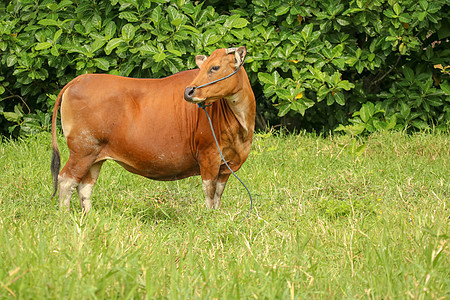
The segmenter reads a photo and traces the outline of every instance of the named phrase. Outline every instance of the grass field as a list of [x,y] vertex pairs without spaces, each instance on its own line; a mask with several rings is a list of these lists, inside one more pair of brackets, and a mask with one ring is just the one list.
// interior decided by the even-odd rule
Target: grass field
[[[87,217],[83,217],[76,194],[72,199],[72,212],[59,213],[57,199],[49,200],[52,190],[50,171],[50,135],[46,133],[15,142],[3,140],[0,145],[0,298],[48,299],[129,298],[276,299],[445,299],[450,297],[450,263],[449,259],[450,135],[415,134],[410,136],[396,132],[375,134],[363,140],[352,140],[345,136],[322,138],[310,134],[288,135],[259,134],[255,137],[251,155],[238,174],[254,195],[254,210],[246,221],[240,222],[250,206],[247,194],[236,179],[230,178],[220,210],[208,211],[205,206],[199,177],[173,182],[156,182],[129,173],[111,161],[104,165],[93,195],[93,209]],[[59,141],[64,163],[69,156],[64,141],[61,137]]]

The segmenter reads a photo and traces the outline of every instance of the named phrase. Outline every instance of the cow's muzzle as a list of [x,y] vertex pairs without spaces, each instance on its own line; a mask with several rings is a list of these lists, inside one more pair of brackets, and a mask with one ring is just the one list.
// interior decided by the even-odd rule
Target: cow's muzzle
[[184,96],[185,100],[189,102],[193,102],[194,101],[193,98],[194,92],[195,94],[196,87],[188,87],[185,89]]

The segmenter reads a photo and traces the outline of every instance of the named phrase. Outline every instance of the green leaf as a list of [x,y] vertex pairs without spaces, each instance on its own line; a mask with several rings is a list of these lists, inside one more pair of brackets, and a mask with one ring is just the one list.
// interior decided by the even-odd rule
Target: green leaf
[[158,25],[160,22],[162,18],[162,9],[159,5],[152,11],[150,19],[152,20],[155,25]]
[[428,14],[425,10],[424,12],[420,12],[418,15],[418,19],[419,21],[423,21],[427,15]]
[[346,61],[346,63],[350,66],[354,66],[356,62],[358,62],[359,59],[355,57],[349,57]]
[[275,16],[278,16],[286,14],[290,9],[290,6],[286,5],[284,5],[282,6],[277,8],[276,13],[275,11]]
[[136,30],[136,29],[132,24],[128,23],[122,27],[122,38],[126,41],[130,41],[134,38]]
[[274,77],[270,74],[266,73],[258,73],[258,76],[259,80],[266,84],[273,85],[275,85]]
[[159,62],[165,59],[166,58],[166,54],[163,52],[159,53],[155,53],[157,54],[153,55],[153,58],[155,62]]
[[122,11],[119,15],[119,18],[127,20],[129,22],[138,22],[139,20],[136,15],[135,13],[127,11],[123,12]]
[[311,36],[313,28],[313,24],[311,23],[305,26],[304,27],[301,32],[301,34],[304,39],[305,40],[309,40],[307,39]]
[[139,50],[141,53],[142,54],[153,54],[153,55],[157,53],[158,51],[159,50],[155,47],[151,45],[146,44],[146,45],[141,46],[139,49]]
[[342,26],[347,26],[351,24],[350,22],[345,19],[339,18],[337,18],[336,21]]
[[403,118],[404,119],[406,120],[410,114],[411,108],[403,101],[400,102],[401,107],[400,109],[400,113]]
[[408,81],[413,82],[414,80],[414,71],[410,68],[406,66],[404,66],[403,69],[403,73],[405,77]]
[[[5,92],[5,88],[1,85],[0,86],[0,95],[4,93]],[[2,100],[1,98],[0,101]]]
[[401,6],[397,3],[395,3],[393,7],[393,9],[396,15],[399,16],[401,14],[402,10]]
[[442,106],[443,104],[442,100],[440,98],[434,97],[429,97],[431,98],[427,98],[426,101],[429,105],[436,107]]
[[169,20],[174,21],[172,20],[179,19],[180,19],[181,15],[174,6],[170,6],[166,8],[166,11],[169,17]]
[[9,55],[9,57],[8,55],[6,59],[7,65],[8,67],[12,67],[17,61],[17,56],[15,55]]
[[291,109],[291,103],[288,102],[286,103],[281,104],[278,106],[277,107],[279,111],[278,112],[278,116],[281,117],[287,114]]
[[75,24],[74,27],[75,30],[82,35],[86,35],[90,32],[85,27],[80,24]]
[[444,93],[448,96],[450,96],[450,84],[447,82],[441,82],[440,85],[440,87]]
[[237,29],[241,28],[246,27],[249,23],[246,19],[240,18],[236,18],[238,19],[234,19],[231,23],[231,27],[229,28],[239,28]]
[[59,24],[57,20],[49,19],[43,19],[39,21],[38,24],[46,26],[59,26]]
[[428,126],[427,122],[420,120],[415,120],[411,122],[411,126],[412,125],[417,128],[422,130],[427,129],[429,129],[429,124]]
[[332,49],[332,56],[333,58],[338,57],[340,57],[341,56],[344,49],[344,45],[342,44],[340,44],[336,46]]
[[341,124],[334,130],[337,131],[343,131],[351,135],[358,135],[360,134],[366,129],[365,124],[361,123],[357,123],[357,124],[345,126]]
[[186,29],[193,32],[194,33],[198,34],[201,32],[198,29],[192,26],[188,25],[181,25],[181,28]]
[[232,34],[239,40],[243,40],[244,38],[243,30],[239,30],[231,29],[230,32]]
[[368,102],[361,106],[360,113],[361,120],[365,123],[366,123],[371,119],[373,115],[375,110],[374,105],[372,102]]
[[399,16],[399,20],[404,23],[410,23],[411,21],[410,15],[407,13],[403,13]]
[[55,34],[53,40],[53,42],[56,42],[61,35],[62,33],[62,29],[59,29]]
[[112,51],[112,50],[119,46],[120,44],[124,42],[125,41],[121,38],[114,38],[109,41],[105,48],[105,52],[108,56]]
[[334,96],[336,103],[337,103],[342,106],[345,105],[345,97],[343,93],[341,92],[336,92],[334,95]]
[[57,48],[56,44],[54,44],[51,49],[51,51],[50,51],[52,55],[56,57],[59,56],[58,46]]
[[[326,85],[322,85],[319,89],[317,93],[317,97],[318,97],[317,101],[319,102],[323,100],[329,93],[329,90],[327,86]],[[334,101],[335,100],[331,101],[331,100],[329,101],[330,103]]]
[[63,0],[61,1],[57,1],[59,2],[57,6],[57,10],[59,11],[71,5],[73,2],[69,0]]
[[93,53],[100,49],[101,48],[106,44],[106,41],[104,40],[97,39],[92,43],[91,48],[91,52]]
[[117,28],[116,24],[112,21],[106,25],[106,26],[104,30],[105,37],[108,39],[112,38],[115,35]]
[[395,16],[394,12],[392,10],[386,9],[388,10],[384,10],[383,13],[383,14],[389,18],[394,18]]
[[419,4],[424,11],[427,11],[428,7],[428,1],[430,0],[419,0]]
[[327,98],[327,106],[330,106],[334,104],[335,100],[335,98],[330,94],[328,94],[326,98]]
[[203,37],[205,45],[211,45],[215,44],[221,40],[222,36],[217,33],[217,32],[213,30],[209,30],[204,33],[203,32]]
[[298,101],[293,102],[291,108],[292,109],[298,112],[303,116],[304,116],[306,110],[311,107],[315,105],[314,101],[308,100],[303,98]]
[[355,67],[358,72],[359,73],[361,74],[364,69],[364,65],[365,66],[363,62],[362,61],[358,61]]
[[50,42],[41,42],[43,43],[38,43],[35,48],[37,50],[42,50],[50,48],[52,45],[52,43]]
[[19,111],[15,109],[15,112],[3,112],[4,118],[11,122],[18,123],[19,123],[21,119],[23,116],[23,114]]
[[175,26],[179,26],[182,22],[182,19],[180,18],[176,19],[175,19],[171,21],[171,24]]
[[355,87],[356,86],[352,83],[351,83],[347,80],[343,80],[339,82],[337,86],[339,88],[341,88],[348,91]]
[[169,52],[175,55],[181,57],[179,56],[183,56],[182,55],[181,51],[174,49],[168,49],[168,53]]
[[110,66],[110,64],[108,60],[104,58],[94,58],[95,66],[104,71],[108,71]]

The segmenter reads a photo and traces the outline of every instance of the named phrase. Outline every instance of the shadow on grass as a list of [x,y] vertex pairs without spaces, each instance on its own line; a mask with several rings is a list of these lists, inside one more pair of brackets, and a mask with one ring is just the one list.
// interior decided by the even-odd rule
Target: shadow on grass
[[162,221],[178,221],[180,218],[180,209],[166,205],[156,206],[149,204],[145,206],[135,207],[131,208],[131,215],[139,219],[143,224],[155,223],[157,224]]
[[164,195],[151,196],[145,195],[140,197],[108,199],[108,202],[98,203],[98,209],[108,211],[113,215],[120,216],[118,215],[136,219],[145,224],[157,224],[163,222],[179,222],[187,215],[192,215],[194,205],[190,204],[192,199],[178,199],[169,193],[164,193]]

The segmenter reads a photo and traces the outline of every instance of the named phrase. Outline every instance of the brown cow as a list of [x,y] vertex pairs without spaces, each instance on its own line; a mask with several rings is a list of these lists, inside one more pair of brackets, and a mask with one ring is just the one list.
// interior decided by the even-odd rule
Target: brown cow
[[[245,47],[214,50],[210,57],[200,55],[195,58],[199,69],[184,71],[162,79],[136,79],[104,74],[88,74],[79,76],[71,81],[61,90],[54,107],[52,122],[52,140],[53,154],[51,167],[54,181],[54,196],[59,185],[59,200],[61,208],[69,209],[72,192],[77,188],[82,209],[87,213],[91,208],[91,193],[104,161],[111,158],[129,171],[156,180],[176,180],[196,175],[201,175],[207,206],[211,208],[218,208],[230,172],[221,160],[205,112],[192,103],[213,103],[207,110],[211,117],[216,135],[222,151],[230,167],[235,171],[239,169],[246,159],[250,150],[254,130],[255,110],[255,98],[244,68],[240,68],[233,76],[213,84],[197,89],[195,87],[229,75],[241,66],[247,52]],[[61,123],[70,153],[68,161],[59,174],[60,158],[56,136],[57,113],[61,104]],[[182,100],[186,90],[186,101]]]

